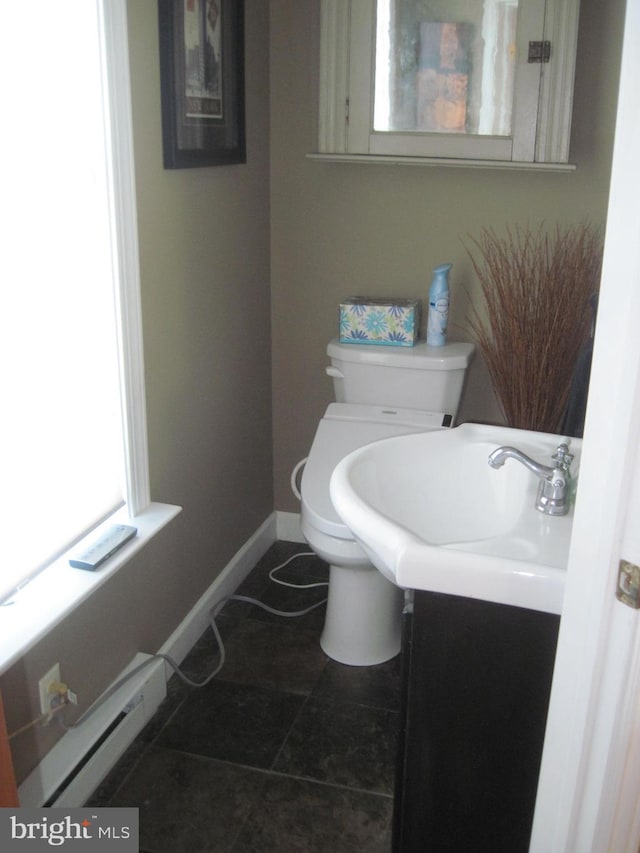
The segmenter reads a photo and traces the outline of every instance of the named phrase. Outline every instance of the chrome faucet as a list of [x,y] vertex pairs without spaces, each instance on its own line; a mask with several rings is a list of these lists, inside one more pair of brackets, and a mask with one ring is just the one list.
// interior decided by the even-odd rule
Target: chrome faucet
[[489,465],[495,469],[503,466],[507,458],[512,458],[520,462],[532,473],[541,479],[535,504],[537,510],[547,515],[558,516],[567,514],[569,510],[569,495],[571,478],[570,467],[574,457],[570,454],[568,445],[563,443],[559,445],[552,459],[556,463],[553,467],[538,463],[514,447],[504,446],[498,448],[489,455]]

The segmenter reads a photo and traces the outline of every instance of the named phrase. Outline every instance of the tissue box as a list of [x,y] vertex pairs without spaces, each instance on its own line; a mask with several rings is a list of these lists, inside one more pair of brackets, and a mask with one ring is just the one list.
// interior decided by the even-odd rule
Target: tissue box
[[413,346],[419,337],[422,301],[414,299],[356,297],[347,297],[340,305],[340,342],[345,343],[396,346]]

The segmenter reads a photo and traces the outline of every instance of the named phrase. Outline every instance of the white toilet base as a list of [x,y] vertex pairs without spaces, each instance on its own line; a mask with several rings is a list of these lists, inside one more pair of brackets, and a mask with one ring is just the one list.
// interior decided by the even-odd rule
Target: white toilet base
[[331,658],[341,663],[356,666],[369,666],[389,660],[399,654],[401,642],[401,625],[404,596],[403,591],[387,580],[373,565],[345,568],[331,564],[327,608],[324,628],[320,640],[323,651]]

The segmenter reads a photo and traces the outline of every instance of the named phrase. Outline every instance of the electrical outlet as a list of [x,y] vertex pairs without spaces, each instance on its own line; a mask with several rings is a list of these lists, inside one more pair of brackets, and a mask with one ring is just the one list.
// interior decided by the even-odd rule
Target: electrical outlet
[[60,666],[58,662],[38,682],[40,701],[40,710],[43,715],[51,713],[51,700],[54,696],[49,693],[49,687],[52,683],[61,681]]

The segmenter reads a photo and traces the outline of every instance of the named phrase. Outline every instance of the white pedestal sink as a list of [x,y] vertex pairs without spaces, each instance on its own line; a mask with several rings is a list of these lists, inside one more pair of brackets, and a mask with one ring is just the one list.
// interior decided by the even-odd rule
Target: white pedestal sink
[[466,424],[456,428],[394,437],[369,444],[348,455],[336,466],[330,483],[331,497],[336,509],[379,571],[399,587],[457,595],[557,614],[561,613],[574,507],[564,516],[550,517],[535,509],[539,479],[513,458],[498,470],[488,466],[488,455],[499,446],[511,445],[543,465],[552,465],[552,457],[560,443],[567,443],[574,458],[570,473],[577,480],[581,446],[580,439],[493,426]]

